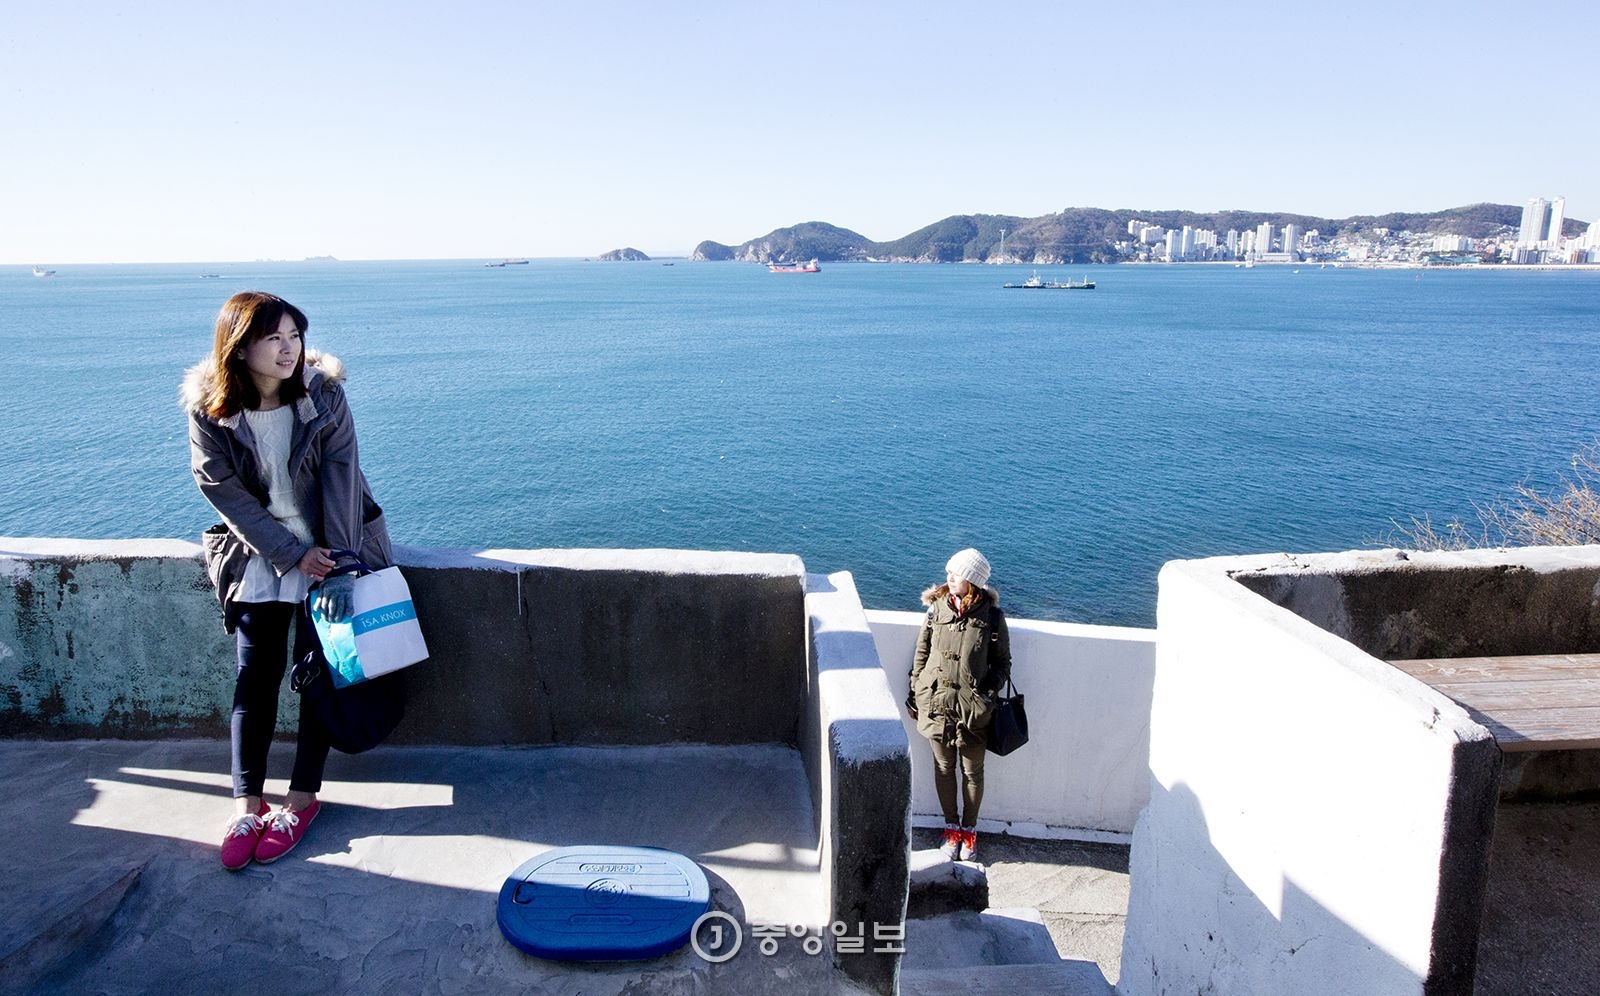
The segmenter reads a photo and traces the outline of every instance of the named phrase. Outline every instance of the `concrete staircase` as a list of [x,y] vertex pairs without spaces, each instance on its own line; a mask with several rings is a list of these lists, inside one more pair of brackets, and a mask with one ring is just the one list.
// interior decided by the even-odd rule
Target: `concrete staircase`
[[987,871],[977,863],[951,861],[936,850],[913,851],[910,868],[911,889],[900,990],[906,996],[956,996],[960,994],[1058,994],[1062,996],[1111,996],[1113,990],[1096,962],[1062,958],[1038,909],[1024,907],[990,908]]

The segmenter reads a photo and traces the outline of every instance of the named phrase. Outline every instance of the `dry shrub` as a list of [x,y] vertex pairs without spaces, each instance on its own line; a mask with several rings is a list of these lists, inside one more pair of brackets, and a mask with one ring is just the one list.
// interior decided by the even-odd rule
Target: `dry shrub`
[[1476,527],[1455,519],[1436,527],[1428,516],[1410,518],[1409,526],[1396,522],[1390,544],[1418,550],[1455,550],[1494,547],[1540,545],[1579,545],[1600,543],[1600,441],[1589,443],[1571,458],[1571,470],[1551,492],[1542,492],[1527,484],[1518,485],[1512,498],[1486,506],[1475,506]]

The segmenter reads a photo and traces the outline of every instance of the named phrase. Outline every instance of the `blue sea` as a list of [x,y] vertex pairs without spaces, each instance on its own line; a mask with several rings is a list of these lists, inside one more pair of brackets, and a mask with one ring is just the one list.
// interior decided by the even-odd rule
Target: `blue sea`
[[22,266],[0,269],[0,535],[193,538],[216,518],[193,486],[176,388],[185,368],[207,353],[217,308],[233,291],[262,288],[288,297],[311,316],[308,342],[345,360],[366,472],[401,544],[460,547],[673,547],[798,553],[812,572],[851,571],[868,607],[910,609],[956,548],[978,546],[1015,617],[1152,626],[1159,566],[1170,559],[1272,551],[1322,551],[1381,545],[1414,514],[1444,521],[1511,494],[1516,484],[1554,485],[1579,446],[1600,436],[1600,273],[1189,266],[1045,268],[1046,279],[1096,279],[1095,291],[1003,291],[1032,267],[832,264],[816,275],[775,274],[741,263],[538,261],[492,269],[476,261],[69,266],[42,280]]

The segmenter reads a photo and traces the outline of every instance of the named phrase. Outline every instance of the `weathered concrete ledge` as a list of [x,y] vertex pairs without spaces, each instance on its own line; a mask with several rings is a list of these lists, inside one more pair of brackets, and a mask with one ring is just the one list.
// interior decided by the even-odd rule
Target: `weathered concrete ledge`
[[[1589,923],[1582,903],[1563,909],[1540,886],[1541,903],[1497,910],[1493,896],[1527,895],[1539,884],[1505,880],[1520,867],[1537,867],[1542,842],[1514,836],[1493,838],[1503,770],[1501,749],[1467,709],[1388,660],[1600,652],[1600,546],[1416,553],[1393,550],[1304,555],[1279,554],[1169,563],[1161,572],[1151,750],[1151,800],[1135,828],[1130,867],[1132,886],[1119,989],[1130,994],[1185,989],[1239,992],[1470,992],[1485,949],[1505,960],[1488,965],[1492,978],[1554,977],[1574,964],[1565,951],[1532,941]],[[1593,759],[1551,751],[1564,790],[1595,788]],[[1525,792],[1536,773],[1520,755],[1513,781]],[[1525,805],[1517,813],[1566,818],[1559,803],[1544,811]],[[1596,884],[1583,881],[1572,890],[1592,895]]]
[[[824,885],[834,919],[866,934],[905,925],[908,896],[911,770],[908,742],[851,575],[842,571],[826,577],[809,575],[806,600],[809,621],[812,685],[802,746],[818,806]],[[835,954],[835,964],[854,978],[880,992],[898,992],[900,955],[875,949],[863,954]]]
[[[432,657],[407,672],[411,705],[393,742],[449,745],[524,744],[598,745],[771,742],[797,745],[806,684],[803,564],[794,556],[684,551],[481,551],[398,548]],[[227,737],[234,654],[195,544],[172,540],[86,541],[0,538],[0,580],[9,591],[9,609],[0,616],[0,734],[69,737]],[[292,727],[294,700],[286,688],[280,715]]]
[[1600,546],[1423,552],[1391,550],[1302,555],[1278,554],[1228,559],[1230,576],[1238,583],[1380,660],[1559,653],[1600,652]]

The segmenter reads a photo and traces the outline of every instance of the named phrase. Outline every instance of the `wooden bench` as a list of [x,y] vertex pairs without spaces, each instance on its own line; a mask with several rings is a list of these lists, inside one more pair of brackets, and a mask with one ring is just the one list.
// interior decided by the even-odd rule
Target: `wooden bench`
[[1425,682],[1468,709],[1475,719],[1490,729],[1503,751],[1600,749],[1600,654],[1556,654],[1552,655],[1393,660],[1390,664]]

